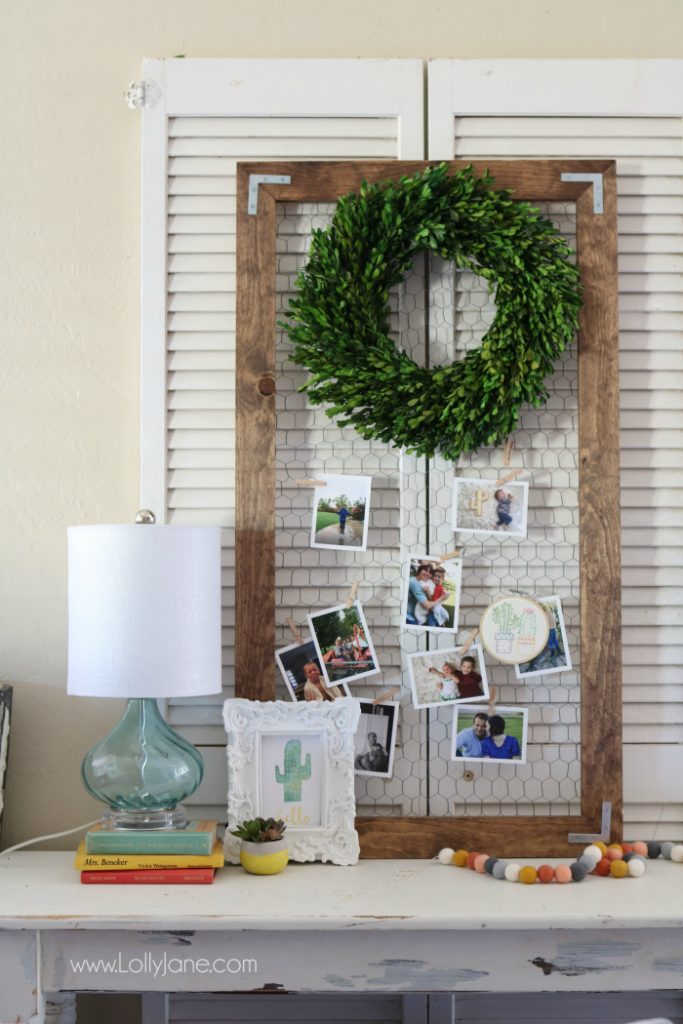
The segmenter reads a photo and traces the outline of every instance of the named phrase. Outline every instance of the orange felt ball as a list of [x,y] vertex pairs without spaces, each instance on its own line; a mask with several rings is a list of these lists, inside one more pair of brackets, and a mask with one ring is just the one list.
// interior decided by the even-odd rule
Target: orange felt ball
[[457,850],[453,856],[452,861],[455,866],[463,868],[468,866],[468,852],[464,850]]
[[612,845],[607,849],[606,858],[613,862],[621,860],[623,856],[623,853],[620,847],[615,849]]
[[633,848],[633,844],[625,842],[621,844],[622,848],[623,854],[634,852]]
[[646,842],[638,841],[632,844],[632,849],[635,854],[641,855],[647,857],[648,855],[648,848]]
[[538,878],[543,883],[550,883],[555,878],[555,872],[554,868],[546,864],[544,864],[538,868]]
[[566,864],[560,864],[555,869],[555,880],[559,883],[569,883],[572,879],[572,874],[570,866]]
[[474,870],[475,861],[480,855],[478,851],[473,851],[468,854],[467,861],[467,867]]
[[597,865],[595,869],[595,873],[601,876],[606,876],[610,874],[611,861],[605,856]]
[[622,860],[612,860],[610,867],[610,873],[612,877],[621,878],[627,876],[629,873],[628,864]]
[[474,868],[476,872],[481,874],[485,873],[484,865],[489,858],[489,856],[486,852],[482,854],[479,854],[474,862]]
[[536,882],[537,878],[537,871],[535,867],[528,865],[521,868],[519,875],[519,881],[525,884],[532,884]]

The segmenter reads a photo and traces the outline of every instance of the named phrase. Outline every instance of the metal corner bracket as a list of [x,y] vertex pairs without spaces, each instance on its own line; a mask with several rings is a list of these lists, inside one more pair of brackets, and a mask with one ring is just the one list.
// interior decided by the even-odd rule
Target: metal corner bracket
[[569,182],[590,182],[593,186],[593,211],[596,215],[604,213],[604,200],[603,175],[598,173],[586,173],[564,172],[561,175],[561,180]]
[[609,842],[611,831],[611,821],[612,805],[611,801],[602,801],[601,829],[600,833],[594,834],[568,833],[568,843],[575,843],[588,844],[600,840],[605,843]]
[[248,198],[247,213],[250,215],[256,215],[258,204],[258,189],[261,184],[283,184],[287,185],[291,184],[291,175],[286,175],[249,174]]

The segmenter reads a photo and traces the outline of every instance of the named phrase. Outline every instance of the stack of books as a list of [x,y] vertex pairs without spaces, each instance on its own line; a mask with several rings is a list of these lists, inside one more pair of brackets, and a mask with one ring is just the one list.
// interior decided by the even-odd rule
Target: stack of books
[[98,825],[94,827],[80,844],[76,856],[75,864],[82,884],[212,884],[216,870],[224,864],[222,844],[217,837],[217,821],[191,821],[185,829],[137,831],[107,830]]

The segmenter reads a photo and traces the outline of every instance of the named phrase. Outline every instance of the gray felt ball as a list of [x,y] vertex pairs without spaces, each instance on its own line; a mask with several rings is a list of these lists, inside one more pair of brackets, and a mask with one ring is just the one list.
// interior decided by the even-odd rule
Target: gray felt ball
[[673,848],[674,844],[671,842],[665,842],[661,844],[661,855],[666,859],[671,860],[671,852]]
[[661,844],[655,841],[651,841],[647,843],[648,853],[649,858],[654,859],[659,858],[661,851]]
[[507,864],[507,862],[501,860],[497,860],[493,866],[492,873],[493,877],[497,879],[501,880],[505,878],[505,871]]
[[627,863],[632,859],[636,857],[637,856],[634,852],[631,852],[624,854],[622,859]]
[[493,868],[496,862],[497,862],[497,858],[491,857],[485,861],[484,866],[484,871],[490,875],[494,874],[493,873]]
[[587,871],[585,865],[579,862],[576,862],[572,864],[571,863],[570,867],[572,874],[573,881],[577,882],[582,880],[586,877]]

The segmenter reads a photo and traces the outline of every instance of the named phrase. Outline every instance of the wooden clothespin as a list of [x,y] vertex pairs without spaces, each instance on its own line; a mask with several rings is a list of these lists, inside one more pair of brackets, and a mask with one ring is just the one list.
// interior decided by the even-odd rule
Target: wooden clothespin
[[511,461],[511,454],[514,447],[514,439],[513,435],[509,435],[506,440],[504,447],[503,456],[503,466],[509,466]]
[[302,478],[295,481],[296,486],[305,487],[314,487],[314,488],[327,486],[327,482],[319,480],[314,479]]
[[474,642],[477,636],[479,631],[478,626],[470,631],[465,641],[460,649],[460,654],[464,655],[467,653]]
[[291,631],[296,643],[300,645],[305,643],[304,639],[300,632],[299,628],[293,620],[292,618],[287,618],[287,624]]
[[497,487],[501,487],[515,478],[525,471],[523,467],[512,470],[508,473],[497,480],[495,486]]
[[458,558],[462,555],[463,548],[458,548],[444,554],[439,557],[441,561],[445,561]]
[[489,718],[496,713],[495,707],[495,703],[497,694],[497,689],[495,686],[491,686],[489,694],[488,711]]
[[383,703],[388,700],[391,700],[398,696],[400,692],[400,688],[393,688],[382,693],[378,696],[372,701],[373,705],[378,705]]
[[355,600],[359,584],[359,580],[355,579],[352,584],[347,598],[344,606],[348,609],[352,606]]

